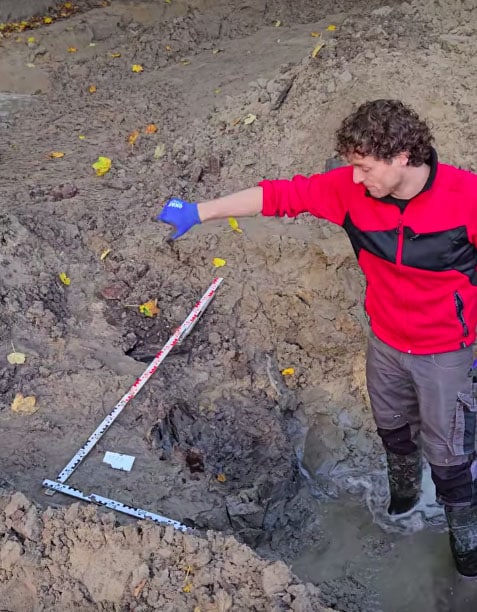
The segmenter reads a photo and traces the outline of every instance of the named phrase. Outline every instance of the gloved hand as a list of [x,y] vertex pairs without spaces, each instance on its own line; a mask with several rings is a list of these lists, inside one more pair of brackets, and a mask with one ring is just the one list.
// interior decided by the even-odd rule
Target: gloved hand
[[190,203],[178,198],[172,198],[166,202],[162,211],[155,219],[174,226],[177,231],[170,237],[175,240],[184,234],[195,225],[201,223],[198,212],[197,203]]

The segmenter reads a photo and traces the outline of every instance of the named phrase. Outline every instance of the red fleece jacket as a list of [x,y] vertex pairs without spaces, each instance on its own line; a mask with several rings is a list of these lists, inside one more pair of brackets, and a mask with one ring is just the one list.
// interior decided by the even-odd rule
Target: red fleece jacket
[[296,176],[291,180],[263,181],[263,216],[292,216],[305,212],[342,226],[347,232],[367,281],[365,307],[374,333],[383,341],[403,352],[420,354],[453,351],[475,342],[477,318],[477,175],[438,162],[436,176],[431,187],[408,202],[403,213],[397,205],[377,200],[366,194],[364,186],[353,182],[353,167],[340,168],[328,173],[308,177]]

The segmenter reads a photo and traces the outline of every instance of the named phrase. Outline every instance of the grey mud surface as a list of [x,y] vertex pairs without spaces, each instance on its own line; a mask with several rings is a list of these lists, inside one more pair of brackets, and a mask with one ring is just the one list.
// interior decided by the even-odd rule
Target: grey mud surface
[[[295,220],[253,219],[241,221],[242,235],[231,231],[226,222],[199,227],[172,245],[166,228],[152,220],[172,194],[196,201],[249,186],[262,179],[320,172],[333,152],[333,131],[357,103],[376,97],[402,97],[433,123],[440,159],[476,171],[476,12],[473,1],[355,2],[212,1],[118,2],[91,10],[92,3],[77,3],[84,12],[47,26],[0,39],[0,249],[0,454],[3,495],[0,511],[0,595],[9,610],[321,610],[319,602],[344,612],[423,612],[467,610],[477,596],[475,585],[459,584],[453,573],[441,517],[431,486],[419,511],[398,525],[387,521],[384,460],[367,403],[363,371],[367,324],[361,307],[364,283],[342,230],[305,216]],[[228,262],[220,271],[225,280],[212,305],[187,340],[166,361],[69,480],[68,484],[195,525],[195,535],[186,535],[75,504],[66,496],[46,497],[40,484],[45,477],[53,480],[188,313],[218,271],[211,263],[216,256]],[[107,450],[136,456],[131,473],[116,472],[101,461]],[[33,416],[11,412],[11,403],[18,392],[37,397],[38,411]],[[91,166],[101,154],[113,160],[109,174],[97,178]],[[160,313],[154,319],[142,316],[136,305],[157,298]],[[24,365],[10,365],[6,358],[12,347],[28,356]],[[310,54],[319,40],[326,42],[315,59]],[[62,271],[72,279],[68,287],[58,280]],[[133,146],[127,138],[135,130],[141,132]],[[153,135],[143,131],[152,122],[159,128]],[[132,73],[132,64],[142,64],[144,72]],[[281,370],[292,367],[296,373],[283,377]],[[52,160],[52,150],[65,155]]]

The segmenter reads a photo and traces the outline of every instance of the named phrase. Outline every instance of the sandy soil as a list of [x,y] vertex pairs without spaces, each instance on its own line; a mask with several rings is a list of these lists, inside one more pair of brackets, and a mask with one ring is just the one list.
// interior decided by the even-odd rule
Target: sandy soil
[[[233,539],[232,535],[270,558],[289,558],[305,544],[323,539],[318,500],[339,494],[334,474],[345,471],[364,472],[382,467],[382,456],[363,390],[366,322],[361,305],[363,282],[343,231],[313,219],[242,221],[243,234],[232,232],[226,223],[204,225],[171,246],[166,228],[152,221],[163,200],[172,195],[198,200],[252,185],[261,179],[320,171],[333,151],[333,133],[343,116],[366,98],[402,97],[432,122],[441,159],[476,171],[476,13],[473,2],[376,2],[213,2],[118,2],[0,40],[0,91],[21,94],[13,111],[11,98],[0,103],[0,240],[2,260],[0,283],[0,454],[4,484],[27,495],[12,513],[4,508],[1,583],[8,590],[10,610],[36,609],[19,599],[26,590],[47,609],[101,605],[105,609],[192,609],[210,604],[222,609],[316,609],[316,593],[284,573],[277,601],[259,581],[269,565]],[[216,274],[212,258],[225,258],[224,284],[203,319],[180,349],[173,353],[69,481],[71,485],[191,523],[204,535],[209,528],[224,533],[199,540],[148,525],[137,528],[122,519],[71,506],[70,498],[44,496],[41,480],[55,477],[183,319]],[[186,546],[207,557],[214,589],[186,598],[179,586]],[[222,607],[212,569],[229,560],[228,546],[237,551],[245,587],[230,583]],[[135,566],[120,566],[118,586],[103,588],[115,571],[106,560],[129,543]],[[107,450],[136,456],[131,473],[115,472],[101,461]],[[10,407],[16,393],[36,396],[38,410],[33,416],[13,412]],[[12,526],[17,512],[36,516],[31,538]],[[160,314],[152,319],[140,314],[136,305],[157,298]],[[100,155],[112,159],[112,169],[98,178],[91,166]],[[171,551],[175,566],[166,555],[147,563],[149,551],[157,546]],[[6,361],[13,348],[26,354],[26,364],[14,366]],[[172,578],[170,599],[159,600],[167,571]],[[136,608],[130,593],[145,578]],[[318,40],[326,43],[314,59],[311,53]],[[296,374],[284,378],[280,371],[291,366]],[[67,287],[58,278],[63,271],[72,281]],[[140,134],[132,146],[127,139],[136,129]],[[102,581],[91,567],[105,567]],[[151,122],[159,128],[153,134],[144,133]],[[93,549],[95,566],[84,563]],[[133,73],[132,64],[142,64],[144,72]],[[250,113],[257,117],[250,125],[243,122]],[[62,542],[53,555],[51,541]]]

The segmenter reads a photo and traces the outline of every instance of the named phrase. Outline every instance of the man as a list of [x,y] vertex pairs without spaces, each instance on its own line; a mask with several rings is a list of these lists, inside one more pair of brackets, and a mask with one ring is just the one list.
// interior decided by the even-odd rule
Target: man
[[158,219],[176,227],[176,239],[196,224],[213,219],[257,215],[293,217],[305,211],[344,227],[367,281],[365,307],[371,323],[367,357],[367,385],[377,430],[386,451],[390,491],[389,514],[400,514],[411,510],[419,499],[421,478],[421,451],[430,464],[438,498],[444,505],[449,528],[451,549],[458,571],[464,576],[477,576],[477,462],[475,458],[476,404],[471,373],[477,321],[477,175],[438,162],[429,127],[415,112],[397,100],[377,100],[363,104],[343,122],[337,133],[337,153],[350,164],[325,174],[282,180],[262,181],[259,186],[207,202],[191,203],[176,199],[168,200]]

